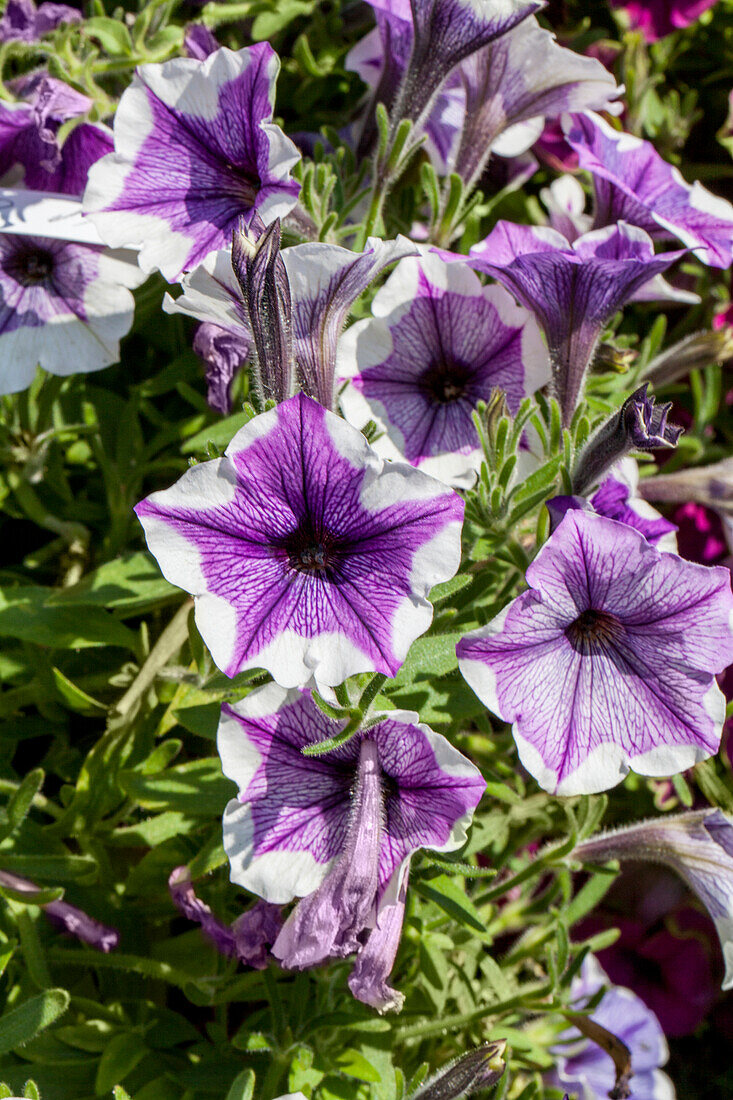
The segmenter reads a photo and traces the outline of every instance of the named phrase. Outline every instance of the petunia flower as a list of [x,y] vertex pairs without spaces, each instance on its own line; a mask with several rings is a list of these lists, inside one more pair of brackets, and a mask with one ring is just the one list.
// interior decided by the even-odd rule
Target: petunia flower
[[114,121],[115,151],[93,167],[84,203],[105,242],[113,246],[141,246],[141,264],[146,272],[158,268],[170,282],[201,262],[207,254],[228,245],[240,217],[255,209],[266,223],[287,214],[296,204],[299,186],[289,175],[300,154],[272,119],[275,84],[280,60],[266,41],[235,52],[223,47],[202,61],[180,57],[161,64],[144,64],[137,69],[131,86],[123,93]]
[[[561,1041],[551,1049],[557,1064],[547,1076],[548,1083],[588,1100],[606,1100],[610,1096],[628,1095],[639,1100],[675,1100],[675,1091],[671,1080],[660,1069],[668,1060],[669,1052],[664,1033],[655,1015],[631,989],[611,985],[604,993],[599,1005],[590,1014],[590,1019],[626,1045],[630,1055],[632,1077],[629,1092],[615,1091],[617,1076],[612,1057],[600,1046],[574,1028],[562,1034]],[[580,973],[571,986],[572,1005],[575,1010],[582,1009],[609,981],[595,958],[587,957]]]
[[617,99],[621,91],[612,76],[599,61],[560,46],[551,32],[542,28],[534,17],[530,17],[509,32],[463,61],[458,70],[465,97],[465,110],[460,140],[453,167],[469,187],[477,184],[491,152],[510,157],[526,152],[542,134],[546,118],[558,117],[565,112],[592,108],[616,112],[621,109]]
[[582,508],[633,527],[643,535],[649,543],[664,551],[677,552],[676,525],[666,519],[648,503],[639,487],[640,483],[638,465],[632,457],[626,457],[614,464],[587,501],[581,497],[555,497],[546,502],[551,521],[551,531],[555,530],[569,508]]
[[579,166],[593,175],[595,194],[594,224],[596,228],[615,224],[620,220],[639,226],[656,239],[678,238],[705,264],[726,269],[733,261],[733,204],[711,193],[698,182],[688,184],[677,168],[664,161],[651,143],[614,129],[603,118],[589,111],[565,117],[564,124],[566,139],[579,157]]
[[644,231],[624,222],[582,235],[571,244],[558,232],[548,227],[531,227],[500,220],[487,238],[472,247],[467,262],[473,267],[494,277],[534,314],[545,334],[550,352],[554,393],[561,405],[564,423],[569,425],[582,391],[584,379],[603,329],[616,312],[646,283],[665,270],[684,253],[678,251],[655,255],[652,241]]
[[578,845],[572,853],[573,858],[590,862],[601,862],[612,859],[642,861],[661,863],[675,871],[704,904],[715,924],[721,943],[726,969],[723,990],[733,989],[733,821],[718,808],[660,817],[594,836]]
[[372,418],[388,433],[375,443],[377,451],[387,457],[406,457],[409,462],[451,484],[465,487],[472,483],[483,456],[471,415],[478,401],[488,399],[495,385],[504,389],[509,409],[515,412],[522,398],[549,380],[548,355],[533,316],[516,304],[502,287],[483,287],[474,273],[462,264],[447,264],[433,253],[418,259],[403,259],[372,301],[373,318],[357,322],[342,337],[339,349],[340,380],[350,379],[340,398],[347,419],[359,427]]
[[172,488],[154,493],[136,507],[150,548],[168,579],[196,596],[196,623],[217,664],[229,677],[248,667],[264,667],[285,687],[305,684],[313,677],[325,685],[337,685],[353,673],[374,670],[393,675],[403,662],[411,642],[428,628],[433,612],[426,596],[433,585],[454,575],[459,563],[463,503],[450,489],[404,463],[385,465],[357,430],[300,393],[247,423],[233,438],[222,458],[191,467]]
[[641,534],[625,524],[580,510],[570,510],[526,572],[529,589],[508,605],[489,625],[472,632],[457,645],[461,672],[483,702],[512,726],[521,761],[544,789],[563,795],[600,792],[617,784],[632,769],[641,775],[660,776],[678,773],[718,751],[725,712],[725,700],[713,677],[733,661],[733,596],[728,569],[698,566],[652,547]]
[[655,41],[677,30],[687,28],[718,1],[716,0],[611,0],[611,7],[622,8],[627,12],[632,30],[640,30],[647,41]]
[[223,706],[217,741],[225,774],[239,785],[239,795],[228,804],[224,816],[224,846],[230,861],[232,881],[279,905],[300,897],[271,950],[286,968],[301,969],[358,953],[350,985],[355,996],[381,1011],[400,1008],[403,997],[387,984],[398,944],[404,910],[404,891],[409,858],[422,847],[445,852],[459,847],[486,785],[477,769],[444,739],[419,722],[416,713],[395,710],[336,750],[317,757],[305,757],[300,750],[333,736],[342,727],[318,708],[308,693],[269,684],[252,692],[241,703]]
[[[119,932],[115,929],[99,922],[77,907],[62,899],[41,904],[41,906],[51,923],[61,930],[104,953],[108,953],[116,948],[119,942]],[[31,895],[38,894],[40,888],[32,881],[7,871],[0,871],[0,886],[4,886],[23,895],[28,895],[30,904],[34,901]]]
[[104,125],[86,122],[76,123],[60,145],[58,135],[63,126],[87,113],[94,104],[90,98],[45,72],[39,71],[12,81],[13,90],[20,98],[17,103],[0,103],[0,176],[19,185],[36,190],[81,196],[85,188],[90,166],[113,148],[112,132]]
[[[388,265],[418,250],[406,237],[399,236],[394,240],[368,239],[362,253],[324,242],[301,244],[278,252],[287,280],[287,295],[279,293],[279,307],[289,296],[288,317],[278,317],[277,329],[283,326],[289,337],[287,344],[295,362],[279,368],[279,375],[296,376],[303,391],[330,410],[335,407],[335,381],[337,346],[344,324],[356,299]],[[174,301],[166,295],[163,308],[169,312],[179,312],[229,328],[240,336],[265,349],[273,336],[259,311],[254,310],[255,335],[249,310],[245,301],[247,273],[240,259],[236,266],[245,288],[238,281],[232,266],[232,252],[223,250],[208,257],[202,265],[183,279],[184,294]],[[277,342],[279,350],[285,345],[285,340]],[[283,381],[280,388],[288,388]]]
[[134,312],[134,300],[130,290],[140,285],[144,277],[136,264],[125,258],[111,254],[104,247],[39,236],[0,232],[0,393],[15,393],[29,386],[39,365],[51,373],[64,376],[79,372],[92,372],[119,361],[119,340],[131,329]]
[[35,42],[64,23],[73,23],[81,21],[82,16],[79,11],[69,5],[45,1],[37,7],[33,0],[8,0],[0,22],[0,42],[16,40],[28,43]]

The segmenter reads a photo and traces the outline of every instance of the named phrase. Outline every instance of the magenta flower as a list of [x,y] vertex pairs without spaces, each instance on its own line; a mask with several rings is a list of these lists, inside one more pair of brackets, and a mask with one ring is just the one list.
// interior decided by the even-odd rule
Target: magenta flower
[[699,567],[656,549],[628,525],[580,510],[570,510],[526,572],[529,589],[509,604],[489,625],[472,632],[457,645],[461,672],[483,702],[504,720],[512,723],[520,759],[544,789],[564,795],[597,792],[614,786],[632,769],[641,774],[661,777],[681,771],[718,751],[726,704],[713,676],[733,661],[733,596],[728,569]]
[[717,2],[714,0],[611,0],[611,7],[625,9],[629,16],[631,29],[640,30],[648,41],[654,41],[675,31],[689,26]]
[[218,666],[230,676],[245,668],[262,667],[287,687],[308,683],[311,678],[335,686],[356,672],[375,670],[394,676],[414,639],[428,628],[433,614],[427,595],[433,585],[454,575],[459,563],[463,502],[447,487],[404,463],[383,464],[361,433],[301,393],[251,421],[234,436],[223,458],[193,466],[172,488],[154,493],[136,507],[149,545],[167,579],[195,595],[197,625]]
[[272,121],[275,84],[280,62],[268,43],[260,43],[235,53],[223,47],[202,61],[186,58],[140,66],[120,101],[114,121],[115,151],[93,167],[85,197],[85,210],[91,214],[103,240],[110,245],[141,247],[140,261],[146,272],[158,268],[169,281],[201,262],[207,254],[228,245],[240,217],[255,209],[266,223],[288,213],[296,204],[299,187],[289,172],[300,156],[295,146]]
[[588,111],[567,117],[564,124],[567,141],[578,155],[580,167],[589,171],[594,177],[595,201],[594,223],[597,228],[613,225],[622,220],[641,227],[654,238],[677,238],[705,263],[713,267],[728,268],[733,261],[733,204],[710,192],[698,182],[688,184],[677,169],[663,160],[651,143],[614,129],[598,115]]
[[355,323],[343,336],[339,348],[340,380],[350,379],[340,398],[346,417],[358,427],[372,418],[388,433],[375,446],[386,457],[406,457],[409,462],[448,483],[465,487],[472,483],[483,456],[471,414],[479,400],[488,400],[494,386],[504,389],[509,409],[515,412],[522,398],[549,380],[548,356],[532,314],[515,305],[503,287],[483,287],[474,273],[461,264],[447,264],[432,253],[418,259],[403,259],[372,302],[373,318]]
[[333,736],[341,727],[315,706],[308,692],[286,691],[272,683],[254,691],[238,704],[223,707],[218,742],[224,772],[238,784],[239,796],[228,804],[224,816],[224,845],[230,860],[232,881],[276,904],[300,898],[271,949],[286,968],[300,969],[357,953],[356,965],[349,984],[355,996],[381,1011],[399,1008],[404,998],[387,984],[401,934],[407,871],[411,854],[424,847],[445,852],[462,846],[468,824],[486,786],[477,769],[443,738],[419,723],[417,714],[395,710],[342,747],[319,757],[304,757],[302,748]]

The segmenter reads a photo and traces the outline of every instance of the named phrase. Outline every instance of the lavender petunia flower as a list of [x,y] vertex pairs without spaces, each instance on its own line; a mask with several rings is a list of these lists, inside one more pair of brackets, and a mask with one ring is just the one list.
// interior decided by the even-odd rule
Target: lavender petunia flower
[[102,247],[36,236],[0,232],[0,393],[18,392],[31,384],[37,365],[57,375],[96,371],[119,360],[119,339],[129,331],[133,321],[134,300],[130,290],[141,284],[144,276],[135,263],[109,253]]
[[37,72],[13,81],[13,89],[22,101],[12,104],[0,103],[0,176],[32,189],[81,196],[85,187],[90,166],[113,148],[112,132],[105,126],[84,122],[74,126],[63,143],[59,145],[58,134],[63,125],[88,112],[94,104],[90,98],[44,72]]
[[506,392],[508,408],[515,412],[522,398],[550,379],[547,352],[534,319],[499,286],[483,287],[474,273],[462,264],[447,264],[433,253],[418,259],[403,259],[372,302],[373,318],[358,322],[343,335],[339,348],[340,380],[351,379],[339,398],[348,420],[360,427],[372,416],[388,434],[376,442],[376,450],[388,458],[404,456],[414,465],[452,485],[467,487],[472,483],[483,456],[471,415],[478,401],[488,399],[493,388],[499,386]]
[[37,7],[33,0],[8,0],[0,22],[0,42],[17,40],[28,43],[35,42],[64,23],[73,23],[81,21],[82,17],[81,13],[71,6],[59,3],[43,2]]
[[221,954],[236,958],[242,963],[255,969],[265,969],[270,961],[268,948],[275,942],[283,922],[280,907],[260,899],[230,926],[224,924],[214,916],[210,908],[195,893],[187,866],[181,866],[174,869],[169,876],[168,885],[172,900],[183,916],[201,926],[202,930]]
[[464,61],[458,70],[465,94],[465,113],[460,141],[453,168],[469,187],[478,181],[491,151],[503,156],[513,157],[527,151],[542,133],[546,118],[591,107],[601,110],[620,111],[620,104],[615,102],[620,92],[613,77],[599,61],[560,46],[552,33],[540,27],[535,18],[531,17]]
[[622,8],[628,13],[631,29],[641,31],[647,41],[654,41],[675,31],[689,26],[718,1],[716,0],[611,0],[611,7]]
[[526,572],[529,590],[510,603],[489,625],[472,632],[458,644],[459,663],[464,677],[490,709],[512,725],[521,761],[544,789],[564,795],[601,792],[617,784],[631,768],[642,775],[663,776],[681,771],[718,751],[726,704],[713,676],[733,661],[733,597],[728,569],[699,567],[651,546],[641,534],[625,524],[579,510],[570,510]]
[[564,121],[566,139],[579,157],[579,165],[593,174],[595,193],[595,227],[612,225],[621,219],[641,227],[654,238],[678,238],[709,266],[728,268],[733,261],[733,205],[708,191],[698,182],[688,184],[677,169],[663,160],[651,143],[614,129],[600,117],[590,111],[570,116]]
[[467,261],[471,266],[496,278],[527,308],[534,313],[547,338],[552,368],[554,393],[561,405],[564,423],[569,424],[580,396],[586,372],[594,356],[598,340],[605,325],[639,288],[666,269],[684,253],[678,251],[655,255],[652,241],[642,229],[623,223],[582,235],[571,244],[560,234],[548,227],[531,227],[500,221],[485,240],[472,247]]
[[[340,246],[320,242],[297,245],[278,253],[285,272],[290,300],[288,324],[295,370],[304,391],[330,410],[335,404],[334,384],[338,341],[348,314],[355,300],[388,265],[418,250],[406,237],[399,236],[394,240],[368,239],[363,253],[356,253]],[[183,280],[184,294],[175,301],[167,297],[163,308],[170,312],[182,312],[202,321],[211,321],[239,332],[243,339],[251,330],[243,293],[232,268],[231,253],[224,251],[212,257]],[[263,348],[268,333],[262,326]],[[246,278],[240,262],[238,271]],[[281,306],[285,295],[280,294]]]
[[197,60],[202,61],[220,48],[220,44],[210,29],[201,23],[192,23],[187,26],[184,36],[184,47],[187,56]]
[[[630,1055],[632,1074],[628,1093],[615,1092],[617,1076],[612,1058],[601,1046],[583,1036],[575,1028],[562,1034],[562,1042],[551,1049],[556,1059],[556,1067],[548,1076],[548,1083],[575,1092],[585,1100],[604,1100],[613,1095],[627,1095],[633,1100],[675,1100],[675,1091],[672,1082],[660,1069],[668,1060],[669,1053],[664,1033],[655,1015],[634,992],[622,987],[612,986],[605,991],[599,1005],[592,1012],[589,1018],[626,1045]],[[607,977],[595,959],[589,956],[584,962],[580,975],[574,979],[571,988],[573,1008],[580,1009],[609,982]]]
[[416,713],[394,711],[335,751],[316,757],[304,757],[301,748],[333,736],[341,727],[318,708],[307,693],[270,684],[256,690],[234,706],[224,705],[217,738],[224,772],[239,785],[239,796],[228,804],[224,816],[224,845],[230,860],[232,880],[276,904],[302,898],[286,922],[272,949],[285,967],[300,969],[357,952],[356,967],[350,983],[354,995],[381,1011],[399,1008],[403,997],[387,985],[401,929],[407,868],[411,854],[424,847],[445,852],[459,847],[486,785],[477,769],[444,739],[419,722]]
[[[63,900],[47,902],[41,906],[49,919],[55,926],[104,953],[108,953],[117,947],[119,942],[119,932],[115,929],[105,925],[94,919],[77,907]],[[24,895],[38,894],[39,887],[31,881],[8,871],[0,871],[0,886],[5,886]]]
[[170,282],[202,261],[208,253],[228,245],[239,217],[255,209],[266,223],[291,211],[297,200],[299,185],[290,178],[290,170],[300,157],[296,147],[272,121],[275,82],[280,62],[268,43],[263,42],[236,52],[223,47],[201,62],[188,57],[138,67],[131,87],[123,93],[114,121],[115,151],[92,168],[84,205],[108,245],[141,247],[141,263],[146,272],[158,268]]
[[155,493],[136,507],[150,547],[168,580],[196,595],[196,623],[218,666],[231,677],[244,668],[262,667],[287,687],[308,683],[311,678],[333,686],[356,673],[374,669],[394,676],[413,640],[427,629],[433,614],[427,596],[431,586],[452,576],[459,565],[463,503],[450,489],[404,463],[385,465],[358,431],[301,393],[250,421],[234,436],[223,458],[193,466],[170,489]]
[[723,990],[733,989],[733,821],[717,808],[690,812],[639,822],[631,826],[592,837],[574,848],[573,858],[595,862],[613,859],[650,861],[664,864],[674,870],[703,902],[715,924],[721,943],[726,968]]
[[638,466],[634,458],[626,457],[612,467],[588,501],[581,497],[555,497],[546,502],[551,521],[551,531],[555,530],[569,508],[582,508],[633,527],[643,535],[649,543],[664,551],[677,552],[676,526],[658,513],[644,498],[642,489],[640,495]]
[[228,416],[232,409],[231,387],[235,377],[247,359],[250,351],[250,342],[237,331],[211,323],[203,323],[197,329],[193,342],[193,349],[204,361],[207,386],[207,402],[216,411]]

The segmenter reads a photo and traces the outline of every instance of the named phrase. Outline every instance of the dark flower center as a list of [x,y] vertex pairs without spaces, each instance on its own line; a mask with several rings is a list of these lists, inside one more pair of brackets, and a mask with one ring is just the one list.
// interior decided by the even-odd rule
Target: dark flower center
[[254,206],[262,185],[262,180],[256,170],[234,165],[229,163],[227,167],[231,172],[234,178],[233,189],[246,206]]
[[471,370],[462,364],[441,359],[430,365],[420,378],[420,387],[434,403],[444,405],[458,401],[465,395],[471,380]]
[[54,271],[55,259],[52,253],[46,250],[21,248],[11,257],[6,260],[4,265],[7,273],[21,285],[26,287],[47,284]]
[[580,653],[587,653],[601,649],[620,639],[623,633],[623,626],[619,619],[611,613],[590,608],[578,616],[565,630],[565,635],[573,647]]
[[311,523],[302,523],[299,527],[284,539],[283,547],[288,557],[289,566],[297,571],[318,576],[327,575],[340,559],[339,547],[334,536],[326,528],[316,531]]

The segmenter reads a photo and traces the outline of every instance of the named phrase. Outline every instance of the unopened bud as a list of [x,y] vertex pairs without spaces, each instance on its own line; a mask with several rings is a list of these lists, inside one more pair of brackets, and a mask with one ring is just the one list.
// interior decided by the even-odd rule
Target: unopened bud
[[699,332],[685,338],[649,362],[643,373],[643,378],[657,385],[669,384],[687,375],[692,369],[702,369],[715,363],[722,363],[733,357],[733,327],[725,325],[719,329]]
[[506,1065],[503,1056],[506,1045],[504,1041],[488,1043],[464,1054],[442,1068],[439,1072],[412,1095],[408,1100],[457,1100],[478,1090],[491,1087],[499,1081],[505,1071]]

